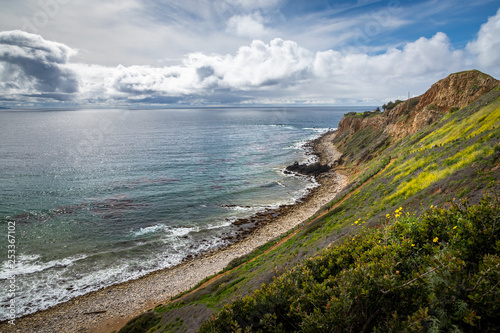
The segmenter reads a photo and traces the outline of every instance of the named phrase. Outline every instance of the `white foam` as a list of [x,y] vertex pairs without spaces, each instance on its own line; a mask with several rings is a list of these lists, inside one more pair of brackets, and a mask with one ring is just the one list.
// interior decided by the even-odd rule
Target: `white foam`
[[231,225],[233,221],[229,220],[219,224],[208,224],[206,228],[203,229],[207,230],[220,229]]
[[276,208],[280,206],[279,202],[276,204],[263,205],[248,207],[249,206],[241,207],[243,206],[238,206],[224,207],[235,211],[244,212],[251,214],[261,212],[270,209]]
[[307,165],[308,165],[312,164],[317,163],[319,162],[319,158],[315,155],[309,155],[307,159],[303,162]]
[[336,129],[328,128],[303,128],[306,130],[310,130],[316,132],[320,134],[323,134],[331,130],[335,130]]
[[260,211],[265,209],[265,207],[261,206],[241,206],[235,205],[233,206],[222,206],[222,208],[238,212],[243,212],[251,214],[252,213],[256,213]]
[[133,237],[138,237],[154,233],[163,233],[167,236],[174,237],[181,237],[186,235],[193,231],[195,231],[198,229],[191,227],[172,227],[162,224],[157,224],[151,226],[145,227],[135,231],[132,231],[131,233]]
[[[74,275],[79,265],[72,265],[77,261],[85,258],[85,256],[67,258],[43,263],[40,255],[18,255],[19,274],[41,273],[29,278],[31,283],[26,285],[25,292],[19,296],[19,315],[41,310],[94,290],[117,283],[137,278],[153,271],[179,264],[187,255],[209,250],[221,245],[225,242],[218,236],[222,231],[215,230],[230,226],[234,220],[225,220],[206,224],[201,227],[190,227],[172,226],[161,223],[129,231],[129,235],[139,238],[145,235],[160,234],[165,247],[161,246],[158,252],[154,256],[144,257],[137,259],[125,258],[106,267],[102,267],[83,273],[77,279],[72,276],[69,280],[67,275]],[[319,185],[314,178],[295,174],[283,174],[284,169],[276,169],[285,177],[296,177],[306,181],[303,187],[299,190],[293,190],[296,183],[286,178],[280,178],[274,182],[279,185],[288,189],[281,191],[288,191],[281,201],[271,204],[255,206],[223,206],[240,214],[230,215],[249,215],[271,209],[275,209],[283,205],[292,204],[304,197],[311,189]],[[307,149],[306,143],[331,129],[311,128],[305,128],[307,137],[311,133],[311,139],[299,141],[284,149],[302,150]],[[0,273],[0,279],[10,277],[12,273],[4,264]],[[287,129],[297,129],[287,125],[272,125]],[[148,244],[145,237],[137,245]],[[306,156],[309,161],[315,160],[316,156]],[[181,238],[191,233],[189,239]],[[192,241],[197,239],[202,239],[207,241]]]
[[4,262],[1,269],[0,274],[0,279],[7,279],[13,276],[26,275],[32,274],[40,272],[56,267],[65,267],[73,265],[74,263],[87,257],[83,255],[77,256],[54,260],[47,262],[41,262],[38,255],[27,256],[19,255],[16,261],[15,269],[13,270],[8,266],[8,262]]
[[295,129],[295,127],[290,125],[282,124],[276,124],[274,125],[268,125],[271,127],[278,127],[288,129]]
[[190,234],[188,233],[199,231],[199,228],[189,227],[175,227],[177,228],[172,228],[168,230],[171,236],[177,237],[181,237]]
[[[45,270],[35,279],[26,280],[21,278],[23,285],[19,287],[25,292],[16,295],[17,315],[20,316],[46,309],[55,305],[69,300],[73,298],[99,289],[114,284],[136,279],[156,270],[173,266],[181,263],[184,258],[190,253],[186,252],[187,246],[179,244],[178,248],[170,247],[154,256],[137,260],[124,259],[104,268],[99,268],[78,274],[78,278],[67,279],[67,273],[71,274],[67,269],[55,271]],[[220,239],[213,239],[196,247],[192,253],[211,249],[219,243]],[[6,299],[6,291],[0,291],[0,299]],[[0,320],[7,319],[2,312]],[[40,256],[32,256],[29,259],[36,259]]]
[[17,260],[20,261],[27,262],[31,262],[35,261],[40,258],[40,255],[36,254],[31,255],[19,254],[21,255],[17,256]]
[[156,225],[150,226],[142,228],[136,231],[133,231],[132,234],[133,237],[139,237],[148,234],[153,233],[162,232],[166,231],[167,226],[166,226],[162,224],[158,224]]
[[284,150],[300,150],[304,149],[304,146],[311,140],[301,140],[293,143],[289,146],[282,148]]
[[[123,282],[127,280],[137,278],[146,273],[139,272],[133,273],[129,272],[129,264],[119,264],[116,266],[90,272],[70,281],[66,282],[63,272],[48,272],[38,279],[30,281],[29,285],[23,286],[24,293],[17,294],[17,315],[23,315],[46,309],[55,305],[69,300],[73,298],[115,283]],[[155,270],[151,266],[150,271]]]

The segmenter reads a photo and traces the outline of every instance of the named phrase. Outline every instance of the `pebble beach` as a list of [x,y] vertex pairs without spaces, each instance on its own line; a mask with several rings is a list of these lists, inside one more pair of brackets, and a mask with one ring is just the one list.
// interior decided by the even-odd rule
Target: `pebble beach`
[[[335,197],[349,183],[346,176],[334,171],[330,171],[316,178],[319,185],[306,196],[295,204],[284,208],[279,215],[249,233],[243,238],[223,249],[196,257],[175,267],[154,272],[138,279],[111,286],[76,298],[48,309],[16,319],[14,326],[6,322],[0,324],[0,331],[5,332],[110,332],[117,331],[134,317],[160,304],[165,304],[173,297],[191,288],[204,279],[221,271],[234,259],[243,256],[302,223]],[[335,132],[328,132],[312,143],[313,151],[319,158],[322,164],[332,165],[341,155],[331,143]]]

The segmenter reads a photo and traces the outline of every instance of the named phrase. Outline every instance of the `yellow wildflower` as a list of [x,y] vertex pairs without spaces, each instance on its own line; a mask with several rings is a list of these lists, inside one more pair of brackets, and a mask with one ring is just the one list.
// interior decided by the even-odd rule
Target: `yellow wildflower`
[[416,244],[411,244],[412,247],[416,246],[414,245]]
[[438,237],[436,237],[433,239],[433,243],[434,241],[435,243],[438,242],[439,238],[438,240]]
[[454,226],[453,229],[454,230],[458,227],[456,226]]

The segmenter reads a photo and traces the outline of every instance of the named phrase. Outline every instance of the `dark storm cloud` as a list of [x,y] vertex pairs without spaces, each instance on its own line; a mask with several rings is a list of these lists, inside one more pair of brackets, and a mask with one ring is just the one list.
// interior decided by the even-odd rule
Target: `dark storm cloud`
[[0,76],[4,84],[2,88],[19,92],[26,91],[44,93],[62,93],[69,94],[78,92],[79,87],[78,76],[71,70],[65,67],[66,64],[71,56],[77,52],[65,45],[51,41],[47,41],[37,35],[16,30],[14,31],[0,32],[0,62],[2,65],[0,68]]
[[44,93],[40,94],[27,94],[22,96],[25,97],[40,99],[50,99],[62,102],[65,102],[70,101],[74,99],[74,96],[69,94],[55,93]]

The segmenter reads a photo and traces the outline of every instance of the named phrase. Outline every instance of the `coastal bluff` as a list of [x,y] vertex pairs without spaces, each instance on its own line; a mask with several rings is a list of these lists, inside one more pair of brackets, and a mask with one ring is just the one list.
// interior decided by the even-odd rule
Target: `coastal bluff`
[[[498,312],[480,309],[457,289],[449,288],[446,294],[441,294],[440,285],[433,284],[432,279],[442,271],[450,274],[442,277],[452,285],[460,279],[460,270],[452,271],[453,260],[443,260],[439,269],[429,256],[417,257],[424,266],[408,267],[397,260],[404,253],[414,260],[423,249],[432,249],[435,256],[443,259],[455,243],[446,239],[451,231],[464,228],[452,219],[441,219],[448,212],[436,207],[455,207],[449,213],[454,216],[466,210],[453,203],[458,198],[472,204],[484,203],[478,208],[472,207],[471,211],[479,212],[477,221],[482,221],[499,212],[500,203],[487,197],[487,192],[500,193],[500,86],[496,79],[477,71],[471,71],[451,75],[435,84],[423,95],[403,102],[384,112],[349,113],[342,118],[337,131],[325,134],[316,149],[334,147],[337,157],[334,164],[322,161],[307,171],[307,165],[296,164],[290,167],[294,172],[302,170],[306,173],[320,171],[325,166],[332,167],[331,171],[319,173],[318,178],[323,180],[338,171],[349,177],[349,183],[328,203],[295,230],[239,259],[224,272],[186,294],[131,320],[120,332],[219,332],[232,331],[341,332],[402,331],[406,327],[414,327],[416,332],[436,321],[437,310],[457,314],[456,309],[440,308],[452,295],[477,316],[471,319],[477,327],[488,327],[499,321]],[[479,262],[497,275],[499,266],[488,266],[480,254],[465,259],[477,268]],[[215,311],[205,316],[203,324],[193,323],[193,315],[199,316],[208,309]],[[460,318],[447,327],[459,327],[465,331],[469,324]],[[484,244],[480,238],[471,236],[469,244]],[[396,227],[400,218],[406,218],[408,225]],[[500,293],[500,286],[492,284],[491,292]],[[491,246],[487,246],[484,253],[495,256]],[[134,330],[147,321],[146,330]],[[423,225],[422,231],[417,232],[412,225]],[[432,216],[432,226],[424,216]],[[392,229],[409,233],[390,233]],[[406,302],[412,306],[401,306],[401,302]]]
[[361,114],[347,114],[340,122],[338,128],[338,136],[343,137],[354,134],[362,129],[369,128],[380,132],[385,136],[390,136],[393,141],[415,133],[438,120],[444,114],[458,110],[472,103],[499,85],[499,81],[488,75],[476,70],[452,74],[432,85],[423,95],[406,100],[397,105],[392,109],[380,113],[372,112]]
[[[13,332],[105,332],[109,333],[170,332],[372,332],[430,331],[435,325],[440,331],[497,332],[500,319],[498,308],[500,256],[498,224],[500,213],[500,81],[478,71],[455,73],[436,83],[423,95],[404,101],[384,112],[347,113],[341,120],[337,131],[326,133],[312,145],[320,162],[306,172],[315,173],[320,186],[282,215],[257,228],[246,238],[221,251],[196,258],[170,270],[159,271],[139,279],[91,293],[45,311],[20,318],[16,327],[0,326],[0,331]],[[296,163],[291,169],[307,167]]]
[[[193,330],[199,332],[435,332],[497,332],[500,319],[498,300],[500,293],[500,257],[498,223],[500,215],[500,85],[496,79],[477,71],[469,71],[451,75],[435,84],[422,96],[394,103],[383,112],[347,113],[330,140],[342,155],[334,169],[349,174],[350,184],[312,220],[308,220],[293,239],[263,255],[258,265],[249,262],[234,272],[233,282],[219,285],[208,298],[218,305],[221,309],[199,328]],[[248,290],[245,286],[259,274],[271,271],[277,272],[273,281],[255,290]],[[165,332],[166,323],[162,322],[149,332]],[[200,297],[195,301],[213,304]]]
[[361,163],[371,159],[383,150],[398,140],[414,134],[434,124],[447,114],[453,113],[469,105],[499,86],[500,82],[491,76],[476,70],[471,70],[452,74],[434,84],[422,95],[398,103],[392,108],[381,112],[347,113],[341,120],[339,124],[337,134],[333,142],[344,153],[343,158],[347,157]]

